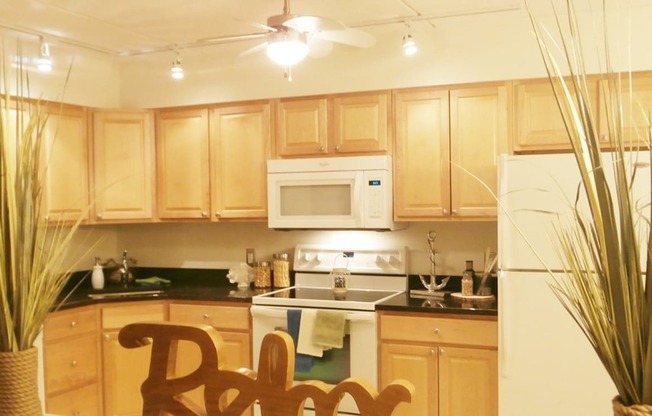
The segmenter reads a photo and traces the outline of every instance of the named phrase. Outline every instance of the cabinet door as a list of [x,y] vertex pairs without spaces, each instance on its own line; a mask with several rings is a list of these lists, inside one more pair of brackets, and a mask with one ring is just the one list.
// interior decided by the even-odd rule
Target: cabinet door
[[93,168],[95,213],[94,218],[96,222],[152,219],[153,200],[154,153],[152,112],[147,111],[96,111],[93,115]]
[[395,173],[394,212],[397,220],[426,219],[449,214],[450,200],[449,139],[449,99],[447,90],[425,90],[419,91],[397,93],[395,99],[396,146],[394,160]]
[[72,391],[47,398],[46,403],[46,410],[47,414],[62,416],[95,416],[103,414],[100,405],[99,389],[97,384],[91,384]]
[[267,197],[266,162],[271,156],[271,136],[270,131],[271,119],[269,102],[235,107],[215,108],[211,110],[211,126],[211,188],[212,208],[215,219],[226,218],[267,218]]
[[331,124],[332,144],[328,149],[329,153],[372,153],[383,154],[388,152],[389,132],[388,124],[391,96],[389,92],[379,92],[354,95],[336,96],[332,98],[332,120]]
[[87,118],[85,109],[53,105],[49,110],[49,116],[45,126],[44,135],[46,172],[43,198],[44,212],[49,221],[75,221],[81,218],[87,221],[90,213],[89,207],[88,162],[89,158],[87,130]]
[[305,99],[283,99],[277,102],[276,107],[276,155],[281,157],[311,155],[327,153],[327,99],[322,97]]
[[470,348],[448,347],[439,347],[439,416],[456,416],[463,415],[486,416],[498,416],[498,360],[496,351]]
[[507,151],[508,135],[507,104],[507,91],[504,85],[451,90],[450,99],[451,202],[451,215],[456,216],[495,217],[497,213],[497,163],[498,155]]
[[[437,351],[436,347],[388,343],[381,343],[381,359],[380,380],[381,388],[385,387],[392,381],[398,379],[404,379],[413,383],[415,390],[411,403],[401,403],[392,415],[399,416],[411,416],[420,415],[437,416],[438,390],[438,372]],[[458,415],[470,415],[473,413],[459,413]]]
[[103,335],[103,370],[104,414],[108,416],[141,416],[143,403],[140,388],[148,375],[151,350],[151,345],[132,349],[123,348],[118,341],[118,331],[106,331]]
[[631,83],[626,79],[621,79],[621,87],[618,93],[620,97],[610,88],[607,79],[599,80],[599,122],[600,140],[609,147],[609,124],[615,125],[615,121],[609,121],[610,116],[607,107],[622,109],[623,133],[623,143],[627,146],[639,146],[643,148],[649,148],[650,135],[649,126],[652,110],[652,73],[633,74]]
[[[518,153],[562,151],[570,151],[571,147],[566,129],[553,91],[548,78],[515,82],[513,91],[514,113],[514,137],[513,152]],[[597,109],[597,83],[590,79],[589,85],[592,107]]]
[[189,110],[167,110],[158,112],[156,123],[157,200],[158,216],[162,219],[209,219],[210,194],[209,181],[209,154],[208,109],[191,109]]

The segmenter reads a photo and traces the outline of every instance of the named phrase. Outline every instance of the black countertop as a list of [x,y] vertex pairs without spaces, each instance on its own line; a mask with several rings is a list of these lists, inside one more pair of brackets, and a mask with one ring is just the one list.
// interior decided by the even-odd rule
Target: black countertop
[[[127,288],[108,284],[101,290],[91,289],[89,272],[80,272],[73,275],[69,284],[63,292],[69,295],[60,299],[62,303],[58,309],[65,309],[99,303],[162,299],[251,303],[252,296],[268,292],[273,289],[250,289],[240,290],[226,278],[227,270],[191,269],[157,268],[138,268],[135,279],[156,276],[172,281],[169,286],[151,286],[131,285]],[[489,315],[497,316],[497,300],[484,301],[461,301],[449,296],[442,298],[422,298],[410,296],[409,291],[378,304],[376,309],[382,311],[414,312],[448,314]],[[109,297],[102,299],[92,299],[89,294],[120,293],[125,291],[137,293],[128,297]],[[457,290],[458,279],[453,277],[446,289],[453,292]],[[410,276],[410,288],[419,289],[418,277]],[[153,290],[162,291],[154,297],[146,293]]]

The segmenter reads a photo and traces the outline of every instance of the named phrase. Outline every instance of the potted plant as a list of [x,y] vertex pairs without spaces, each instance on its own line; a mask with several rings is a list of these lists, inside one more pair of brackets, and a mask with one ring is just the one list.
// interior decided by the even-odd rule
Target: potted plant
[[[614,415],[652,415],[652,276],[648,271],[652,272],[650,206],[641,206],[641,202],[634,199],[630,190],[637,173],[636,166],[627,155],[629,151],[640,150],[629,145],[625,105],[637,108],[631,93],[623,93],[632,82],[628,74],[614,70],[610,60],[607,30],[605,17],[604,38],[605,70],[601,75],[607,87],[605,95],[598,98],[605,101],[610,153],[605,153],[598,134],[597,109],[591,106],[580,26],[571,0],[566,0],[567,21],[555,10],[559,42],[538,22],[526,0],[532,26],[569,138],[581,177],[577,196],[588,201],[589,213],[575,207],[572,221],[558,225],[559,255],[565,265],[565,278],[557,280],[552,289],[587,337],[615,385],[618,394],[613,400]],[[650,126],[648,114],[648,126],[634,139],[650,144]],[[652,162],[652,152],[639,153],[645,156],[647,164]],[[606,16],[608,4],[605,0],[602,11]],[[646,255],[645,266],[641,266],[641,257]],[[611,184],[608,178],[612,173],[615,179]]]
[[[38,354],[34,345],[48,314],[55,306],[72,271],[66,264],[66,254],[81,219],[74,223],[57,223],[47,222],[41,206],[42,188],[47,166],[47,155],[44,151],[45,129],[49,117],[44,105],[37,100],[29,100],[29,85],[27,72],[20,62],[16,63],[14,93],[8,79],[14,77],[8,73],[4,55],[0,64],[0,414],[13,415],[41,415],[42,411],[38,393],[37,380]],[[54,114],[49,122],[56,122]]]

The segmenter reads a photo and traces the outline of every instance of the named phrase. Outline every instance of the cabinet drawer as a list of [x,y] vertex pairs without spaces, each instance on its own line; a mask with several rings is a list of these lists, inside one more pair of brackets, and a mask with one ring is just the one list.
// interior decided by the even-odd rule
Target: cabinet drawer
[[70,341],[51,344],[44,348],[44,362],[46,371],[45,378],[45,383],[46,391],[48,395],[60,392],[97,381],[98,371],[97,359],[98,357],[98,339],[93,333]]
[[249,322],[249,307],[239,307],[215,305],[187,304],[176,304],[174,303],[169,306],[169,317],[171,322],[179,323],[198,324],[208,324],[218,329],[239,330],[248,331],[250,327]]
[[399,315],[380,315],[380,338],[385,339],[432,343],[445,343],[481,346],[497,347],[498,335],[497,322],[450,318],[405,316]]
[[120,306],[105,306],[102,310],[102,329],[115,328],[121,328],[126,325],[131,323],[147,321],[161,321],[165,320],[165,303],[136,303]]
[[88,307],[68,310],[51,313],[48,317],[44,327],[44,342],[48,343],[52,341],[70,336],[81,335],[95,331],[97,323],[97,313],[95,307]]
[[98,386],[95,383],[76,390],[47,398],[46,403],[46,411],[49,413],[64,416],[95,416],[100,414]]

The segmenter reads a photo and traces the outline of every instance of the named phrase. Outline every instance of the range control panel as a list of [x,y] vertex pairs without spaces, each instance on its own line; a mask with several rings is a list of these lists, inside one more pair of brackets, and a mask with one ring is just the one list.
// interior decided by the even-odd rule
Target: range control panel
[[358,248],[352,249],[330,246],[308,245],[298,245],[295,250],[293,267],[294,271],[311,272],[322,272],[327,273],[336,268],[347,268],[351,273],[387,275],[406,275],[408,268],[407,263],[407,247],[363,249]]

